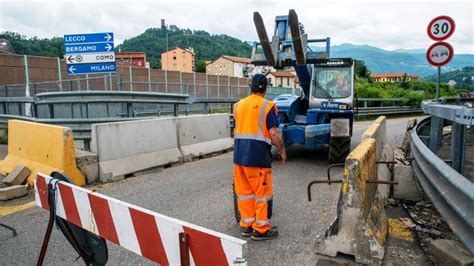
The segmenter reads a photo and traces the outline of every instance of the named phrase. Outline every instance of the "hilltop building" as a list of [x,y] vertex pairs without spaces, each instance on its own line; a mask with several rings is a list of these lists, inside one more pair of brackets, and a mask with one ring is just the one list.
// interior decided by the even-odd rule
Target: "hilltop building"
[[115,53],[116,64],[119,66],[124,66],[129,67],[127,66],[140,67],[149,67],[149,65],[147,61],[146,60],[146,56],[144,52],[117,52],[119,53]]
[[250,58],[239,57],[226,55],[224,55],[211,62],[206,62],[206,73],[212,75],[220,75],[243,78],[244,77],[250,77],[257,73],[267,74],[272,71],[274,71],[273,67],[265,66],[254,66],[252,63]]
[[415,75],[410,75],[406,73],[381,73],[377,74],[371,74],[372,79],[376,82],[392,82],[390,83],[399,82],[407,82],[413,80],[419,80],[419,76]]
[[195,54],[193,48],[184,49],[179,47],[175,47],[161,54],[161,70],[167,70],[185,72],[192,73],[195,69]]
[[299,86],[299,82],[297,76],[294,72],[288,71],[281,71],[277,72],[271,72],[266,75],[267,78],[269,83],[270,84],[274,87],[276,87],[297,88]]
[[15,54],[13,47],[9,41],[5,39],[0,39],[0,53],[9,54]]

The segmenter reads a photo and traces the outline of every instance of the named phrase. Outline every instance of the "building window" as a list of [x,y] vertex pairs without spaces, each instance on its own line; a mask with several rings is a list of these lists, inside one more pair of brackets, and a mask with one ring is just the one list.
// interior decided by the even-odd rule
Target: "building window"
[[183,67],[186,67],[186,65],[187,64],[183,63]]
[[290,79],[288,77],[287,79],[287,84],[288,88],[290,84]]
[[173,56],[173,60],[176,60],[176,56]]

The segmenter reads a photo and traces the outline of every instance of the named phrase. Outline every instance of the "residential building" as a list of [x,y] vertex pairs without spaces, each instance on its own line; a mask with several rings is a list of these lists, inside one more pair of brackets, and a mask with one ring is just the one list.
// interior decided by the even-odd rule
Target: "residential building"
[[221,75],[235,77],[247,77],[251,75],[253,69],[253,65],[251,63],[251,59],[247,58],[225,55],[222,56],[206,65],[206,73],[212,75]]
[[146,60],[146,56],[144,52],[119,52],[115,53],[116,64],[120,66],[124,66],[143,67],[149,67]]
[[226,55],[224,55],[211,62],[206,62],[206,73],[212,75],[222,75],[241,78],[246,77],[250,77],[258,73],[265,74],[276,70],[270,66],[254,66],[252,63],[250,58],[246,58]]
[[399,82],[405,82],[413,80],[419,80],[419,76],[415,75],[410,75],[406,73],[382,73],[378,74],[371,74],[372,79],[376,82],[392,82],[390,83]]
[[271,72],[266,75],[268,81],[271,86],[276,87],[297,88],[299,85],[298,79],[296,75],[293,72],[289,71],[281,71],[277,72]]
[[4,39],[0,39],[0,53],[11,54],[15,54],[15,52],[11,44],[8,40]]
[[195,69],[195,54],[193,48],[183,49],[179,47],[175,47],[161,54],[161,69],[166,70],[185,72],[192,73]]
[[458,83],[454,80],[449,80],[447,83],[449,87],[453,88]]

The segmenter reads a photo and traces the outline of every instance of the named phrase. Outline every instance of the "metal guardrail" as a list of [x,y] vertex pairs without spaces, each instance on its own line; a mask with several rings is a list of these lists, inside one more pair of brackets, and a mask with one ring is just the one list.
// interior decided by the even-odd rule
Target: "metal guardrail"
[[414,108],[410,106],[386,106],[384,107],[359,107],[357,110],[357,116],[361,116],[382,115],[401,114],[414,113],[421,113],[424,111],[420,108]]
[[448,105],[430,101],[423,101],[422,104],[422,109],[428,114],[444,119],[460,124],[469,126],[473,125],[474,119],[474,110],[472,107],[455,105]]
[[[239,77],[237,84],[231,83],[227,76],[223,77],[228,80],[226,84],[219,80],[220,76],[207,75],[210,77],[216,78],[212,82],[206,78],[205,82],[195,79],[191,82],[186,83],[180,74],[179,82],[169,80],[165,75],[165,82],[152,82],[151,77],[147,81],[143,81],[143,77],[137,78],[140,80],[134,80],[131,72],[123,77],[119,74],[112,75],[108,74],[101,76],[88,77],[82,78],[78,77],[73,79],[58,80],[38,82],[31,82],[23,84],[10,84],[0,85],[0,97],[11,97],[34,96],[40,93],[51,92],[90,91],[125,91],[148,92],[174,93],[189,94],[195,98],[200,97],[231,97],[242,97],[251,92],[247,82],[241,82]],[[272,97],[282,94],[298,94],[300,90],[295,88],[275,87],[268,87],[267,94]]]
[[[8,119],[18,119],[66,126],[71,127],[75,135],[75,139],[85,140],[86,146],[90,138],[90,124],[123,121],[168,115],[174,115],[196,113],[211,113],[215,111],[220,112],[227,110],[232,113],[233,105],[240,98],[195,98],[186,94],[151,92],[123,91],[64,91],[62,92],[54,92],[40,93],[33,97],[0,97],[0,119],[0,126],[6,127]],[[406,106],[383,106],[381,107],[369,107],[359,108],[359,116],[411,113],[419,111]],[[269,88],[274,93],[286,92],[285,88]],[[379,101],[389,101],[386,99],[364,99],[365,102]],[[400,99],[391,99],[395,101],[400,101]]]
[[[31,116],[37,118],[55,118],[55,106],[63,105],[69,105],[72,109],[75,105],[80,108],[81,118],[89,118],[89,107],[93,104],[104,104],[107,111],[106,117],[110,117],[109,108],[109,104],[123,104],[123,113],[128,117],[134,117],[132,106],[134,104],[155,104],[172,105],[174,110],[175,117],[179,111],[179,105],[189,105],[189,95],[185,94],[181,94],[146,92],[129,92],[107,91],[77,91],[75,92],[57,92],[43,93],[39,94],[34,97],[0,97],[0,103],[3,108],[3,113],[9,115],[10,105],[17,105],[17,110],[19,115],[23,115],[23,104],[30,104]],[[46,105],[48,116],[43,117],[39,114],[38,109]]]
[[[158,117],[164,115],[174,115],[196,113],[212,113],[213,109],[222,110],[221,106],[215,105],[224,104],[232,108],[232,103],[238,100],[221,98],[213,99],[190,99],[188,94],[157,93],[153,92],[85,91],[77,91],[73,92],[52,92],[39,94],[34,97],[0,97],[0,105],[3,109],[3,114],[0,114],[0,128],[6,128],[10,119],[16,119],[42,123],[66,126],[73,130],[75,140],[84,140],[84,146],[88,149],[91,136],[91,125],[97,123],[117,122]],[[59,112],[68,110],[69,117],[64,118],[65,114]],[[25,109],[30,110],[31,116],[24,115]],[[97,115],[97,106],[101,106],[101,113]],[[8,112],[12,106],[16,108],[13,113]],[[168,110],[166,106],[174,107]]]
[[[426,193],[450,227],[471,253],[474,254],[474,183],[455,170],[441,159],[436,156],[422,141],[418,135],[419,131],[430,122],[430,117],[419,123],[414,131],[412,131],[412,153],[414,158],[413,167],[417,177]],[[423,106],[429,112],[441,115],[448,116],[440,111],[445,107],[449,109],[461,109],[465,113],[463,108],[458,106],[454,107],[440,106],[433,104],[424,103]],[[455,122],[458,117],[454,117]],[[464,118],[460,121],[466,121]],[[461,147],[454,147],[459,149]]]

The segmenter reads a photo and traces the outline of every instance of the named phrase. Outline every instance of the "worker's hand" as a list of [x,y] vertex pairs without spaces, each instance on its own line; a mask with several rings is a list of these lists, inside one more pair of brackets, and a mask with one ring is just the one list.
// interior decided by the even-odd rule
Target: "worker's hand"
[[280,159],[279,164],[281,164],[285,163],[286,159],[287,159],[286,150],[283,150],[278,152]]

